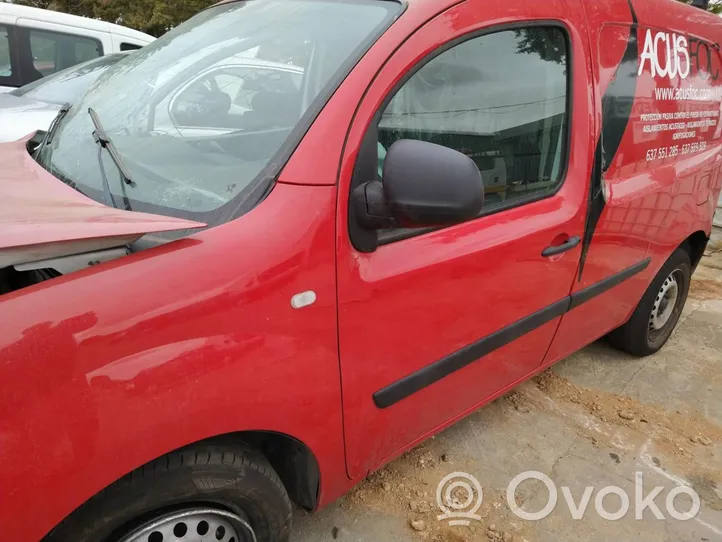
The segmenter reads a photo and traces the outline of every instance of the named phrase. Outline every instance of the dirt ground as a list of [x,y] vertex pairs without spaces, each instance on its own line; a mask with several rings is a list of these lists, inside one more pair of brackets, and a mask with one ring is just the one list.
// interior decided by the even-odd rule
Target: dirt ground
[[[696,271],[686,309],[674,334],[662,352],[642,360],[619,353],[601,340],[565,360],[388,465],[329,508],[315,515],[297,512],[293,542],[394,542],[564,542],[568,541],[701,542],[722,541],[722,295],[722,235]],[[450,526],[439,518],[436,490],[442,479],[455,472],[471,473],[483,487],[483,502],[468,526]],[[507,487],[514,477],[529,470],[547,474],[558,491],[558,502],[547,517],[534,522],[514,515],[507,501]],[[600,489],[615,485],[630,497],[630,511],[618,520],[601,518],[595,507]],[[518,485],[513,501],[525,512],[539,512],[548,503],[550,492],[541,481],[527,480]],[[690,487],[699,497],[700,511],[693,519],[673,519],[666,504],[672,489]],[[637,520],[635,482],[641,472],[643,483],[642,500],[658,486],[662,488],[654,501],[664,518],[659,520],[648,506]],[[569,493],[577,506],[588,487],[594,488],[583,517],[574,520],[564,494]],[[620,509],[622,498],[612,493],[601,500],[603,509],[612,514]],[[677,495],[673,508],[683,514],[694,504],[689,495]],[[451,504],[462,507],[468,496],[458,486],[449,495]]]

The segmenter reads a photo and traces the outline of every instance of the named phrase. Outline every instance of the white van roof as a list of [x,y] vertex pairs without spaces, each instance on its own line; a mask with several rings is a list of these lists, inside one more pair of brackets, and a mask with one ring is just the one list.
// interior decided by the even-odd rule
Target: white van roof
[[0,0],[0,21],[12,24],[16,20],[20,18],[46,22],[109,33],[134,39],[148,44],[156,39],[153,36],[119,25],[99,20],[43,9],[6,3]]

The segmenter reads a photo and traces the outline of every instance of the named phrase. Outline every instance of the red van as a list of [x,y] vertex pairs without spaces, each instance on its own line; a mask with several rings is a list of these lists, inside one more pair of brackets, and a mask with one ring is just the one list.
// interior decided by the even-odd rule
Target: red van
[[0,514],[3,538],[15,542],[285,541],[290,537],[292,501],[309,510],[325,506],[383,464],[564,357],[603,336],[633,356],[649,355],[661,348],[678,322],[694,270],[707,242],[720,189],[722,157],[721,19],[673,0],[529,1],[521,0],[258,0],[222,2],[200,14],[107,72],[78,103],[62,110],[51,129],[0,147],[0,481],[4,498]]

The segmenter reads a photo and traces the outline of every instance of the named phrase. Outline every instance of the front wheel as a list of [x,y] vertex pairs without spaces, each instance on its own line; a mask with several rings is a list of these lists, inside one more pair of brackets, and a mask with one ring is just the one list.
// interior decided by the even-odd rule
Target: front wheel
[[287,493],[276,473],[266,459],[254,450],[238,445],[209,445],[200,443],[177,451],[160,458],[131,473],[93,497],[52,531],[42,542],[287,542],[290,534],[292,508]]
[[164,542],[168,541],[191,542],[253,542],[257,540],[254,530],[245,519],[240,516],[218,508],[202,506],[161,515],[145,523],[135,530],[122,538],[120,542]]
[[657,352],[666,343],[677,324],[685,304],[690,286],[691,274],[691,264],[689,254],[682,248],[676,250],[663,266],[650,285],[627,323],[610,333],[609,338],[612,345],[632,355],[643,357]]

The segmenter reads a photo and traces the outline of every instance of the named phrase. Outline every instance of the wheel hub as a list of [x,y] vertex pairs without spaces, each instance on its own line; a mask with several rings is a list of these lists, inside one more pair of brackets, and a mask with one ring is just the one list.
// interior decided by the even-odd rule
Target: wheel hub
[[654,332],[662,329],[669,321],[676,307],[679,290],[678,282],[674,273],[667,277],[655,299],[649,322],[649,329]]
[[152,520],[119,541],[122,542],[256,542],[255,533],[248,523],[239,516],[225,511],[208,508],[196,508],[163,515]]

